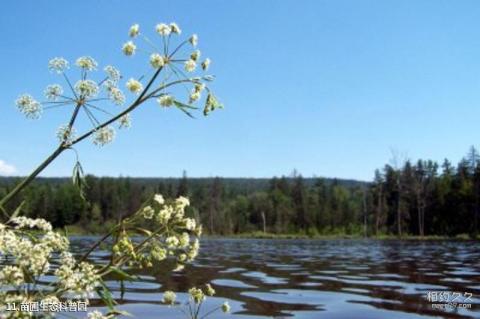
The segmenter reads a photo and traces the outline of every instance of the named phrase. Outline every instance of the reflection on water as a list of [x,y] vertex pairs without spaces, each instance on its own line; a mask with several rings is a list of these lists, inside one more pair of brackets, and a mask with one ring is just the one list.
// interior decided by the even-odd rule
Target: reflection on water
[[[185,271],[172,275],[162,267],[138,272],[139,281],[125,284],[125,292],[121,295],[119,283],[108,282],[120,304],[120,309],[128,311],[140,318],[184,318],[176,309],[160,305],[161,294],[164,290],[185,291],[190,287],[211,282],[217,292],[217,297],[208,299],[206,309],[211,308],[227,299],[232,306],[233,315],[215,314],[213,318],[303,318],[480,318],[480,242],[430,241],[426,242],[390,240],[386,241],[366,240],[256,240],[234,239],[203,239],[201,252],[195,263],[186,267]],[[471,299],[472,308],[446,311],[432,308],[432,304],[427,299],[428,292],[443,292],[441,291],[474,293]],[[78,237],[71,240],[77,250],[87,247],[94,238]],[[106,257],[103,252],[98,252],[94,258],[101,260]],[[180,293],[180,299],[186,300],[187,295]]]

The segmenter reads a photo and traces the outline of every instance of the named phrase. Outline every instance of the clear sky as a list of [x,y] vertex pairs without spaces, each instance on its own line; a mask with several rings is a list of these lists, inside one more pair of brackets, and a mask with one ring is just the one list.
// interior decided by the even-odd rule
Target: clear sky
[[[101,149],[87,141],[78,148],[86,172],[99,175],[120,176],[180,176],[184,168],[190,176],[268,177],[290,173],[295,168],[305,176],[323,176],[371,180],[374,170],[389,161],[392,148],[405,153],[412,159],[429,158],[440,161],[446,157],[457,163],[470,146],[480,142],[480,19],[480,1],[357,1],[239,0],[173,1],[32,1],[4,1],[0,15],[1,42],[0,50],[0,173],[5,174],[27,174],[56,146],[56,127],[67,121],[65,114],[46,112],[39,121],[26,120],[15,108],[14,101],[20,93],[29,92],[39,97],[46,85],[60,80],[47,71],[47,62],[52,57],[63,56],[70,60],[82,55],[93,55],[101,65],[114,64],[132,76],[139,73],[119,49],[126,40],[129,26],[138,22],[144,31],[154,37],[154,25],[159,22],[177,22],[185,34],[198,33],[201,51],[212,59],[211,71],[218,77],[212,87],[227,107],[207,118],[189,119],[177,110],[162,110],[153,101],[133,114],[133,127],[128,131],[118,132],[115,142]],[[44,172],[45,177],[70,175],[74,160],[73,153],[66,153]],[[144,59],[147,66],[148,56],[137,55],[135,59]]]

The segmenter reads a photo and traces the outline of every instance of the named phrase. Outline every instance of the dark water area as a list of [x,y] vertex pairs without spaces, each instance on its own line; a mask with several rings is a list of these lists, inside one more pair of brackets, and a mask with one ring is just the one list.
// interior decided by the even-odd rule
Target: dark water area
[[[199,256],[194,263],[186,267],[184,271],[172,274],[165,266],[135,272],[140,278],[135,282],[126,282],[123,295],[119,283],[112,281],[107,282],[119,303],[119,309],[126,310],[138,318],[186,318],[177,308],[161,305],[162,291],[169,290],[176,291],[181,302],[189,298],[185,293],[191,286],[199,286],[210,282],[217,292],[216,297],[208,298],[204,308],[206,312],[227,299],[232,307],[231,314],[216,313],[208,318],[256,319],[263,318],[297,318],[302,319],[325,318],[480,318],[480,242],[470,241],[413,241],[391,240],[295,240],[203,239]],[[75,251],[85,250],[95,239],[91,237],[73,237],[72,242]],[[100,262],[106,257],[105,252],[97,251],[93,258]],[[457,303],[455,307],[444,306],[450,302]]]

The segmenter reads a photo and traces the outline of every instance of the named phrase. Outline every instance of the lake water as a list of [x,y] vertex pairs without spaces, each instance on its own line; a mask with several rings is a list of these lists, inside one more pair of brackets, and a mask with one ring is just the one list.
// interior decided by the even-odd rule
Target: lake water
[[[177,308],[160,305],[162,292],[169,289],[178,292],[180,300],[186,300],[187,296],[183,293],[193,286],[200,286],[210,281],[218,293],[215,298],[208,298],[205,308],[206,312],[227,299],[232,307],[232,314],[217,313],[209,318],[253,319],[266,318],[297,318],[301,319],[326,318],[480,318],[480,243],[472,241],[424,241],[376,240],[288,240],[202,239],[201,252],[195,263],[186,267],[185,271],[173,275],[163,267],[137,272],[140,278],[137,282],[126,283],[123,297],[118,283],[112,281],[108,283],[120,303],[119,309],[128,311],[138,318],[186,318]],[[438,309],[443,303],[439,301],[435,302],[435,298],[470,304],[471,308]],[[90,237],[71,238],[74,248],[81,251],[95,240]],[[105,257],[105,252],[99,251],[93,256],[100,261]]]

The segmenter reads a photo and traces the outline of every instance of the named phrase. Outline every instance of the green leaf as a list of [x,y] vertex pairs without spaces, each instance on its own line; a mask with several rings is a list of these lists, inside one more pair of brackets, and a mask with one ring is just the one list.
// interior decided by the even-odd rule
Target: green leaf
[[110,291],[103,281],[102,279],[100,282],[101,287],[96,288],[97,293],[102,300],[106,304],[110,311],[116,311],[114,308],[117,303],[115,301]]
[[0,210],[4,215],[6,218],[10,218],[9,214],[7,212],[3,207],[3,206],[0,205]]
[[114,274],[116,278],[114,278],[121,281],[125,280],[132,281],[139,279],[135,276],[133,276],[118,268],[110,265],[109,270],[111,270],[111,274]]
[[74,185],[79,191],[81,198],[86,201],[84,191],[87,186],[84,175],[83,167],[82,167],[80,162],[78,161],[77,161],[73,169],[72,177],[72,181]]
[[20,205],[16,208],[14,212],[11,216],[10,218],[14,218],[19,215],[19,214],[21,211],[23,207],[26,202],[25,200],[23,201],[22,201]]
[[175,100],[173,102],[177,107],[182,108],[194,109],[195,110],[199,108],[192,105],[183,103],[179,101]]
[[196,118],[189,112],[183,108],[182,107],[178,107],[178,109],[185,113],[186,115],[194,119]]

